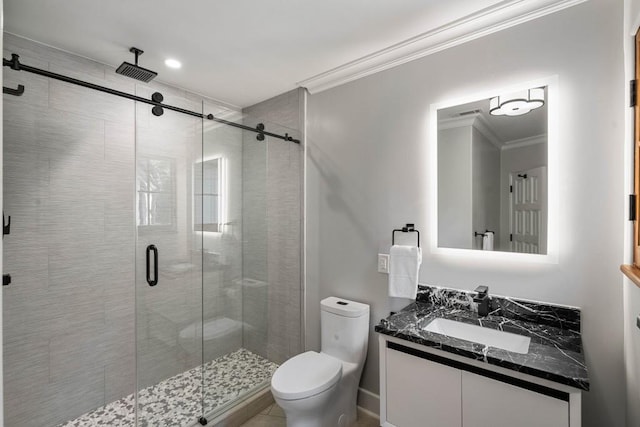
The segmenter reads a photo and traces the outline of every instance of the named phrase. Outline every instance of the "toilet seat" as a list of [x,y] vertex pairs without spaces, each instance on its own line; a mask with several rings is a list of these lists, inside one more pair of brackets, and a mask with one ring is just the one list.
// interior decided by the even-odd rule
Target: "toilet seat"
[[309,351],[298,355],[288,360],[277,369],[272,378],[271,385],[273,395],[285,400],[292,400],[303,399],[320,393],[330,388],[339,381],[342,374],[342,363],[337,359],[326,354]]

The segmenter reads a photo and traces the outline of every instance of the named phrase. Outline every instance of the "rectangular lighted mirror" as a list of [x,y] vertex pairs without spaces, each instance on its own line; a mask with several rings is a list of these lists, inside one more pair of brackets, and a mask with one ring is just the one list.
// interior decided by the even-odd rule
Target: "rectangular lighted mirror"
[[550,112],[553,108],[549,82],[532,86],[525,86],[493,91],[480,96],[433,106],[432,117],[437,125],[435,154],[436,210],[436,247],[487,252],[507,252],[520,254],[547,255],[549,250],[550,210],[554,206],[550,201],[550,171],[550,138],[554,137],[550,125]]
[[195,163],[194,172],[194,183],[195,187],[194,196],[194,227],[196,231],[215,232],[222,232],[222,228],[224,211],[224,201],[226,196],[224,189],[224,159],[220,157]]

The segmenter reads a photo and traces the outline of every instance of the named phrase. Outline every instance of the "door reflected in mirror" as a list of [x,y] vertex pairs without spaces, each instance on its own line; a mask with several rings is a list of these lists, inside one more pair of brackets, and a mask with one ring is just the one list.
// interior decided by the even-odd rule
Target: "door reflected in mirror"
[[437,110],[437,247],[449,248],[534,254],[546,254],[548,237],[548,86],[542,86],[494,96]]

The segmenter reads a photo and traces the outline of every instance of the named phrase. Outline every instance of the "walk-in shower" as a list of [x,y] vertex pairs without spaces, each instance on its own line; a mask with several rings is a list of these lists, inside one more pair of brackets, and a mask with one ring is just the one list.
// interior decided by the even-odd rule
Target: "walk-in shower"
[[4,212],[12,218],[11,233],[4,238],[4,272],[12,275],[12,283],[4,288],[4,423],[5,427],[102,426],[191,426],[209,423],[266,389],[277,365],[301,350],[300,258],[301,136],[295,125],[283,126],[272,123],[278,113],[268,112],[268,102],[239,111],[162,83],[141,83],[115,74],[115,69],[11,35],[4,35],[4,85],[13,88],[24,85],[24,94],[4,94]]

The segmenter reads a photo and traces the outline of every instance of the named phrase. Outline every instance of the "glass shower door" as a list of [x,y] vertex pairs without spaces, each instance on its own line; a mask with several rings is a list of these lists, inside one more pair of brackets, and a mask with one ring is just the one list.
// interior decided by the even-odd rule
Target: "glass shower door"
[[[203,268],[203,362],[204,412],[213,418],[233,405],[238,397],[250,388],[257,375],[270,376],[270,372],[252,370],[255,360],[265,360],[247,349],[248,334],[256,335],[257,328],[266,329],[266,274],[259,276],[253,275],[253,290],[248,291],[245,271],[249,265],[266,273],[266,250],[266,145],[256,140],[256,133],[213,122],[205,122],[203,138],[203,164],[205,172],[203,176],[203,242],[205,254]],[[219,112],[216,116],[235,123],[243,124],[243,115],[236,112]],[[256,299],[250,313],[244,311],[246,297]],[[218,194],[215,199],[205,194]],[[249,330],[249,319],[254,330]],[[217,222],[217,226],[205,225]],[[214,106],[207,106],[208,112]]]
[[[288,289],[282,276],[291,277],[296,266],[289,263],[291,251],[299,251],[300,231],[299,200],[296,196],[300,183],[288,178],[299,175],[299,170],[292,171],[299,163],[301,150],[297,144],[235,127],[206,121],[203,136],[202,229],[203,241],[203,397],[204,413],[213,418],[268,387],[273,371],[298,348],[290,343],[300,336],[289,328],[300,323],[299,311],[292,318],[282,306],[293,307],[300,299],[300,294]],[[299,132],[236,112],[223,111],[213,114],[225,120],[254,128],[263,125],[267,131],[300,138]],[[286,197],[271,193],[275,188]],[[299,290],[299,276],[293,279]],[[206,105],[205,111],[211,111],[215,107]],[[279,220],[270,222],[270,214]]]
[[[202,238],[195,225],[196,211],[201,209],[202,191],[197,192],[194,183],[201,182],[203,170],[197,166],[202,157],[202,119],[167,110],[159,117],[153,116],[150,105],[138,104],[136,108],[136,290],[137,426],[189,426],[195,424],[202,413]],[[165,95],[165,103],[198,112],[202,112],[202,104],[174,95]],[[140,86],[138,95],[151,98],[151,90]]]

